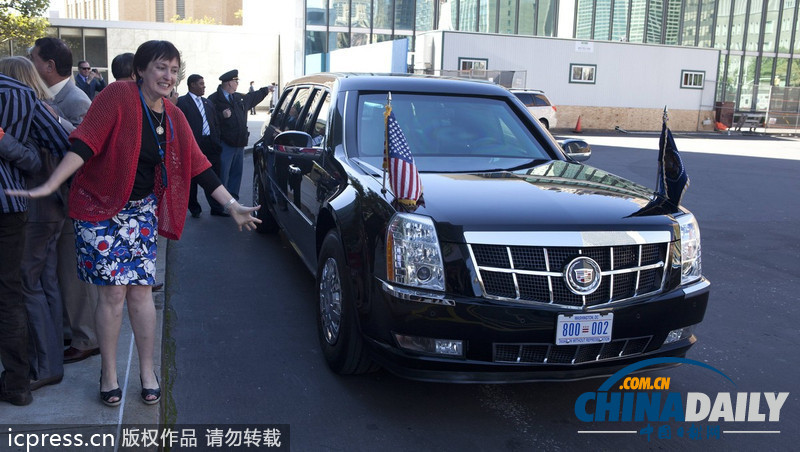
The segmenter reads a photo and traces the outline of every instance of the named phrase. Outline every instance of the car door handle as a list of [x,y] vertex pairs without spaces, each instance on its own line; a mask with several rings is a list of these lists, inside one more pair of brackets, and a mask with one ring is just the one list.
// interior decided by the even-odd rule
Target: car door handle
[[290,174],[293,174],[298,175],[302,173],[302,170],[298,167],[294,165],[289,165],[288,168]]

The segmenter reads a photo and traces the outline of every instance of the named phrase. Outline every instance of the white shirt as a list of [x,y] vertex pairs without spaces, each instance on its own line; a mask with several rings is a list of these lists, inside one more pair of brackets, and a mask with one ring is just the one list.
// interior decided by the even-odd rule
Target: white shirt
[[198,96],[191,92],[188,93],[194,101],[200,111],[203,122],[203,128],[202,135],[210,135],[210,130],[207,119],[203,102],[202,101],[202,97]]
[[57,95],[63,88],[63,87],[72,79],[68,77],[57,83],[49,87],[49,90],[52,97],[56,97]]

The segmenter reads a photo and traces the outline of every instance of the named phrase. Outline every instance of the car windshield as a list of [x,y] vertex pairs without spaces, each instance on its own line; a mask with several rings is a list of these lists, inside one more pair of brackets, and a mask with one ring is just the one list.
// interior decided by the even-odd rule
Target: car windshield
[[[518,168],[529,163],[552,159],[544,148],[509,104],[502,99],[482,97],[416,94],[392,94],[392,110],[408,144],[417,166],[421,172],[463,172]],[[384,112],[387,93],[377,94],[363,94],[358,97],[357,152],[348,151],[349,155],[364,161],[376,168],[381,168],[384,150]]]

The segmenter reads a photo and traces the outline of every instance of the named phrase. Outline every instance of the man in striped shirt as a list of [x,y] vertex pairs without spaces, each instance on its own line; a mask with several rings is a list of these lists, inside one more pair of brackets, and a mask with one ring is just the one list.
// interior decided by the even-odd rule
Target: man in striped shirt
[[[26,405],[32,402],[30,390],[30,370],[28,344],[27,314],[23,298],[20,269],[24,245],[27,199],[6,196],[5,191],[11,189],[26,190],[23,172],[35,170],[40,163],[38,159],[38,147],[44,148],[60,158],[69,148],[68,136],[56,119],[36,97],[32,90],[18,81],[0,74],[0,158],[0,357],[4,370],[0,379],[0,401],[6,401],[16,405]],[[22,156],[25,151],[10,152],[13,145],[25,143],[29,157]]]

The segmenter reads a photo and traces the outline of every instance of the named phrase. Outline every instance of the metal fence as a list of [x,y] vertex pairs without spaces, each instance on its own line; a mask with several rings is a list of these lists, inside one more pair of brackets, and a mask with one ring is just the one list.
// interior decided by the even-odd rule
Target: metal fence
[[764,124],[764,129],[792,129],[796,131],[800,128],[800,87],[789,87],[771,86],[769,105]]
[[442,70],[425,72],[433,75],[437,75],[472,79],[487,80],[507,88],[521,89],[525,88],[526,79],[527,75],[527,71],[509,71],[487,70],[480,70],[475,69],[471,70]]

